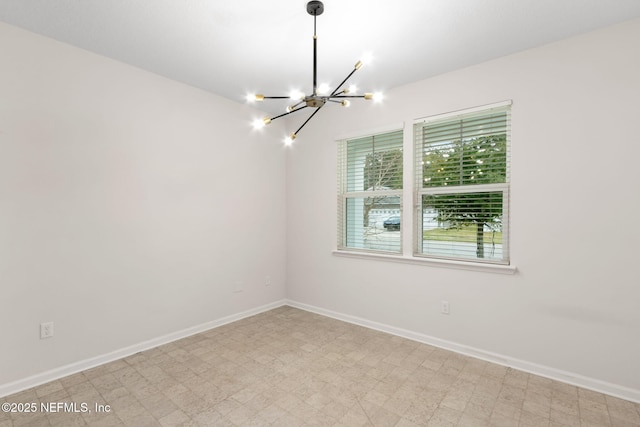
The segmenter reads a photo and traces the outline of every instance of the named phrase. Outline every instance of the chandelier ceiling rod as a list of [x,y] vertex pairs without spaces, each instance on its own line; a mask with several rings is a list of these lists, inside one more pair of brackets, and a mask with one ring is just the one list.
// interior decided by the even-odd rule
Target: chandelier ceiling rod
[[324,9],[323,4],[319,1],[310,1],[307,5],[307,12],[313,15],[314,24],[313,47],[313,95],[316,96],[317,94],[317,43],[316,24],[316,20],[317,16],[323,13]]
[[363,95],[349,95],[350,89],[341,89],[354,73],[362,67],[362,61],[357,61],[353,69],[341,83],[328,95],[323,95],[319,93],[317,81],[317,29],[316,18],[324,12],[324,6],[322,2],[317,0],[312,0],[307,3],[307,12],[313,16],[314,22],[313,47],[313,83],[312,94],[307,96],[302,94],[298,94],[287,96],[267,96],[260,94],[250,95],[246,98],[250,101],[263,101],[266,99],[292,99],[299,102],[291,106],[287,107],[287,112],[271,118],[267,117],[255,123],[254,126],[261,127],[270,123],[274,120],[288,115],[309,107],[317,108],[302,124],[298,129],[287,138],[287,143],[291,143],[300,131],[323,106],[328,102],[339,103],[346,108],[349,104],[348,98],[361,98],[367,100],[379,98],[378,94],[366,93]]

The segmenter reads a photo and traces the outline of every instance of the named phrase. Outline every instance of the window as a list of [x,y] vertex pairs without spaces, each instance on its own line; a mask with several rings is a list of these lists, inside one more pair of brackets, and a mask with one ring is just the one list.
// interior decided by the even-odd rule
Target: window
[[403,130],[398,130],[364,137],[339,141],[338,146],[338,182],[339,186],[338,215],[338,249],[377,251],[396,253],[401,253],[403,166]]
[[509,168],[510,133],[510,105],[503,104],[494,107],[420,120],[414,124],[414,133],[416,152],[416,201],[417,206],[415,255],[428,257],[505,264],[509,264],[508,234]]

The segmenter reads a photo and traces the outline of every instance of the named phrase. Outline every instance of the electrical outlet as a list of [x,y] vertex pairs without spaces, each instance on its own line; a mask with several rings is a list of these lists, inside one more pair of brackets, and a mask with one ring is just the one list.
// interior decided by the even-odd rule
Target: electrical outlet
[[53,337],[54,333],[54,323],[52,322],[45,322],[40,324],[40,337],[41,339]]
[[271,277],[267,275],[265,278],[265,286],[270,286],[271,284]]
[[449,301],[443,300],[441,302],[441,313],[444,314],[449,315],[450,313]]

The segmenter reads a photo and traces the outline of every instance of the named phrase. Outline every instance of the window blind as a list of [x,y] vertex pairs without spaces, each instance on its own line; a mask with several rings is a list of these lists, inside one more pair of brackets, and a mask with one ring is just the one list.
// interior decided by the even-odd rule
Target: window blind
[[429,119],[417,122],[414,126],[416,153],[417,222],[416,254],[431,257],[470,260],[482,262],[508,263],[508,213],[510,121],[510,106],[501,106],[447,117],[435,120]]
[[403,171],[403,131],[399,130],[365,137],[339,141],[338,170],[339,197],[338,204],[338,248],[392,252],[400,252],[401,236],[401,218]]

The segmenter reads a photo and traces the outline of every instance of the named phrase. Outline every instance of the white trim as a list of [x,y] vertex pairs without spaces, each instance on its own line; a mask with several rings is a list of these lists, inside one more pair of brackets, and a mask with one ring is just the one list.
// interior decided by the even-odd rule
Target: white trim
[[464,116],[478,112],[487,112],[488,110],[501,108],[513,105],[512,104],[512,100],[506,100],[500,102],[473,107],[465,109],[448,112],[430,116],[426,117],[418,118],[414,120],[414,124],[423,123],[428,123],[434,121],[436,121],[453,118],[459,116]]
[[412,331],[325,309],[287,299],[286,305],[296,308],[386,333],[444,349],[492,363],[516,369],[536,375],[609,395],[633,402],[640,403],[640,390],[633,389],[570,372],[491,352]]
[[286,305],[286,300],[282,300],[271,303],[238,313],[178,331],[111,352],[106,354],[79,361],[16,381],[0,385],[0,398],[9,395],[92,368],[127,357],[136,353],[147,350],[218,327]]
[[334,141],[340,141],[352,139],[357,139],[375,135],[397,131],[404,130],[405,126],[404,122],[397,123],[386,125],[372,129],[368,128],[365,130],[353,131],[342,134],[334,138]]
[[348,250],[333,250],[333,255],[337,256],[367,260],[384,261],[418,265],[450,268],[480,272],[487,272],[503,274],[515,274],[517,270],[516,266],[483,262],[468,262],[455,260],[399,255],[389,255],[367,252],[359,252]]

